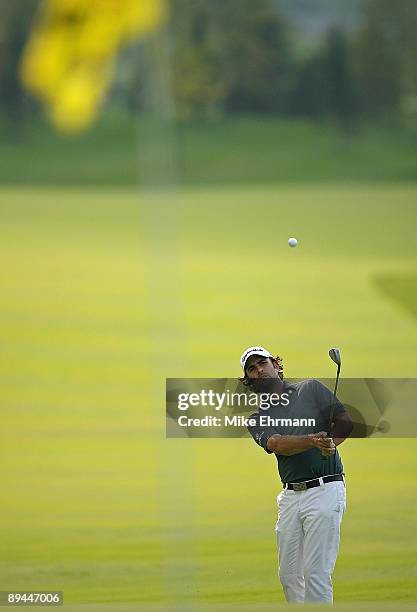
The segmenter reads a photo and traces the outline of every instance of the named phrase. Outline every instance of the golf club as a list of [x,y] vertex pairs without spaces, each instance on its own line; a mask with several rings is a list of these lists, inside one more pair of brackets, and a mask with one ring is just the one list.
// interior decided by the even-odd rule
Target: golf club
[[[339,378],[341,366],[341,354],[339,348],[331,348],[329,351],[329,355],[332,360],[337,366],[337,372],[334,390],[332,402],[330,409],[328,429],[327,430],[327,434],[330,438],[332,426],[334,414],[334,410],[336,401],[336,396]],[[329,458],[322,454],[322,459],[325,460]]]

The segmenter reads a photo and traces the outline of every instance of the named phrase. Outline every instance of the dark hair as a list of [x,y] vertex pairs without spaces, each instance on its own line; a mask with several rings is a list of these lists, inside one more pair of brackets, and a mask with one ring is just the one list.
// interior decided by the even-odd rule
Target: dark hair
[[[272,363],[276,364],[278,368],[278,373],[279,377],[283,380],[284,377],[283,360],[281,356],[278,355],[274,358],[268,358],[270,359]],[[244,384],[242,385],[249,386],[250,388],[251,383],[246,373],[246,367],[245,369],[245,376],[238,379]]]

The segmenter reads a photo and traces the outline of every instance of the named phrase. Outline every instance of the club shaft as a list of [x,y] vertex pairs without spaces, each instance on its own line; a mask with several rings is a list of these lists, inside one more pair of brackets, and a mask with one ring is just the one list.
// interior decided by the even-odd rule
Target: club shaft
[[338,365],[336,378],[333,396],[329,419],[328,434],[330,436],[333,421],[335,405],[337,400],[337,395],[336,397],[338,385],[340,372],[340,365]]
[[[329,352],[329,355],[334,362],[337,363],[337,372],[335,384],[332,401],[330,409],[327,437],[331,437],[332,427],[335,407],[337,399],[337,391],[338,385],[341,366],[340,357],[340,351],[338,351],[337,358],[334,358],[334,353],[335,349],[331,349]],[[326,456],[322,454],[322,460],[324,461],[330,458],[330,456]]]

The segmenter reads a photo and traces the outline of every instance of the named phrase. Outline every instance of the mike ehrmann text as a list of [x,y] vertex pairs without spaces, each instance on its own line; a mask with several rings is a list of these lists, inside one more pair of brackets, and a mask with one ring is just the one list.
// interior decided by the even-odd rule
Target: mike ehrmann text
[[[176,420],[180,426],[203,427],[218,427],[223,426],[242,427],[255,426],[258,422],[253,418],[247,418],[241,415],[228,416],[226,415],[222,418],[207,415],[201,418],[193,418],[182,415]],[[260,415],[260,426],[265,426],[278,427],[282,426],[293,427],[315,427],[316,422],[314,418],[303,418],[299,419],[283,418],[275,418],[268,415]]]

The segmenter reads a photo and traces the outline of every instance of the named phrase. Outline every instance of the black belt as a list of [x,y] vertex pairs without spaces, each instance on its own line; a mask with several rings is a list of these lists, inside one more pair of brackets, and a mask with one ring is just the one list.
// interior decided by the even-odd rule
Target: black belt
[[319,486],[326,483],[337,481],[344,481],[344,474],[336,474],[334,475],[330,475],[319,478],[314,479],[303,482],[291,483],[284,483],[284,489],[289,490],[300,491],[308,489]]

